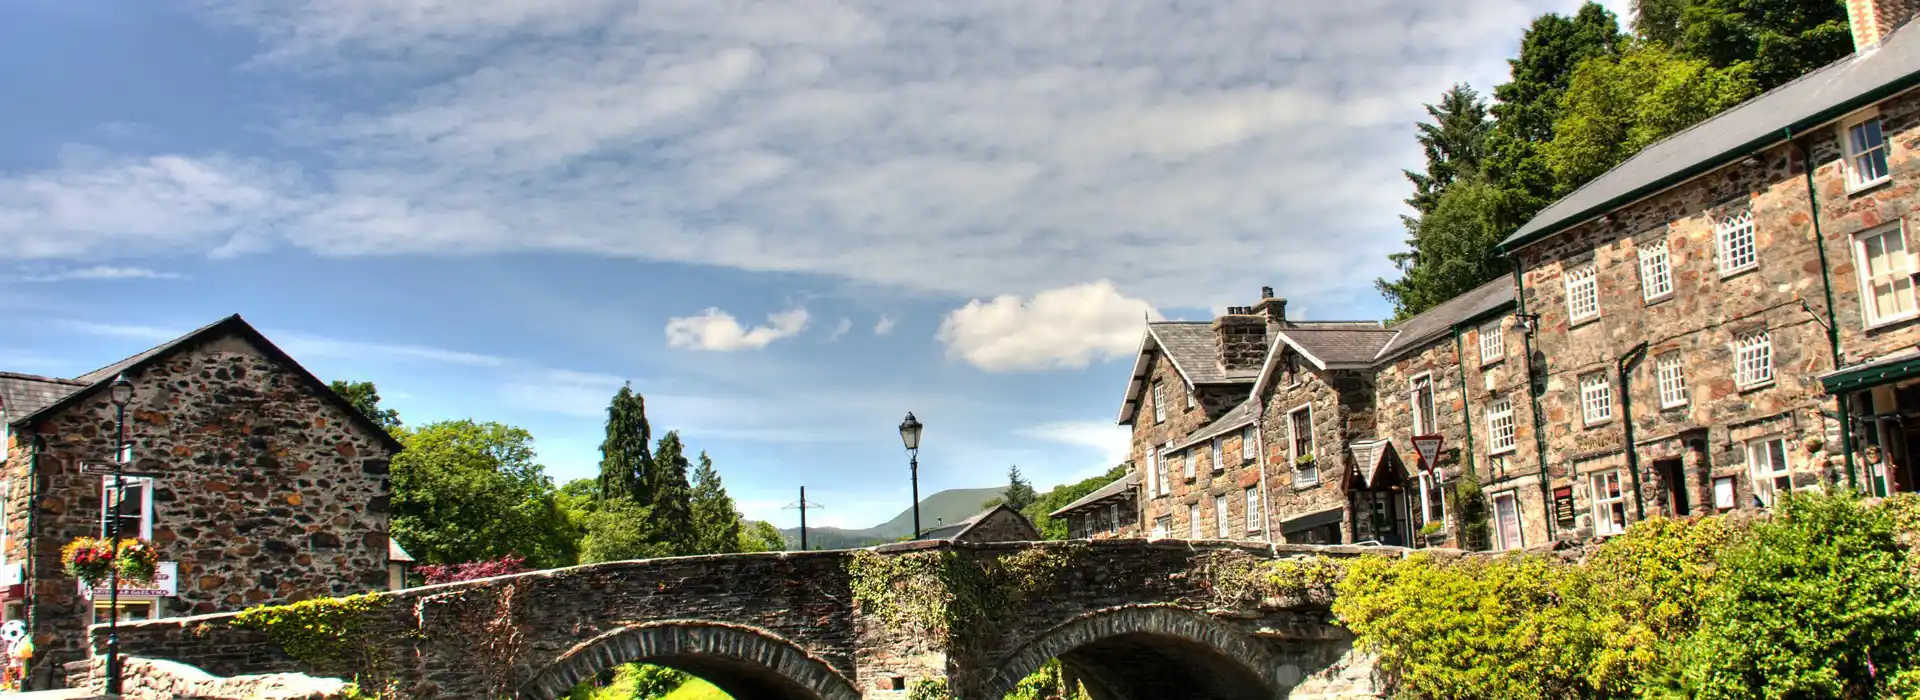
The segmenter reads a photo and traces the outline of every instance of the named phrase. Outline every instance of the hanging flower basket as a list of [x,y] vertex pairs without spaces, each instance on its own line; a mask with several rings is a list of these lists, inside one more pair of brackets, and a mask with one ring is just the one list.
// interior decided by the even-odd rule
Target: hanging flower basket
[[121,580],[142,584],[150,583],[156,574],[159,557],[157,550],[151,543],[145,540],[121,540],[119,556],[114,561]]
[[107,541],[89,537],[75,538],[62,549],[62,564],[66,573],[79,579],[90,587],[107,579],[113,564],[113,556]]

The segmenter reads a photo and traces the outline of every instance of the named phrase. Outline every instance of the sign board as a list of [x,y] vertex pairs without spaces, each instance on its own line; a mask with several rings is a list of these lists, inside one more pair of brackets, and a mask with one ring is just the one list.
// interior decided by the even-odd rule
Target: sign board
[[[110,463],[96,462],[82,462],[80,468],[82,475],[110,477],[114,472],[114,465]],[[124,478],[156,478],[162,475],[157,472],[141,472],[123,469],[119,474]]]
[[1553,511],[1558,527],[1562,529],[1573,529],[1576,524],[1576,516],[1572,486],[1561,486],[1553,489]]
[[1431,470],[1437,465],[1439,452],[1442,442],[1442,436],[1434,434],[1415,436],[1411,439],[1419,458],[1422,471]]
[[[120,597],[136,596],[151,597],[172,597],[177,595],[178,587],[178,562],[163,561],[157,564],[155,575],[152,581],[142,582],[120,581],[119,592]],[[94,599],[105,598],[112,591],[103,583],[89,590],[82,588],[83,593]]]

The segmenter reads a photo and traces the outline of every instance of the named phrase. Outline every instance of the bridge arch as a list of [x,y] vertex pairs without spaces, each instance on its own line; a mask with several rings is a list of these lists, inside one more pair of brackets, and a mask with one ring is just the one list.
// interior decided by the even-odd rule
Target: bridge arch
[[669,620],[629,626],[599,636],[570,650],[521,686],[516,696],[520,700],[553,700],[565,696],[573,686],[605,670],[625,663],[644,662],[673,668],[703,678],[736,698],[766,698],[772,700],[859,700],[860,695],[846,678],[790,641],[756,628],[704,621]]
[[1277,656],[1260,640],[1206,614],[1168,605],[1114,607],[1081,615],[1047,631],[1005,657],[997,665],[979,697],[998,700],[1013,689],[1018,682],[1055,657],[1083,683],[1096,700],[1217,698],[1221,700],[1262,700],[1279,697],[1300,680],[1300,670]]

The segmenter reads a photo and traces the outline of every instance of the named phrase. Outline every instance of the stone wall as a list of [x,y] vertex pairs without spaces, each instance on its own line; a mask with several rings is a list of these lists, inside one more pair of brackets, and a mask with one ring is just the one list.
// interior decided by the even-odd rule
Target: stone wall
[[[1277,375],[1269,381],[1260,398],[1261,430],[1265,439],[1269,521],[1276,542],[1287,538],[1286,521],[1347,506],[1347,500],[1342,487],[1343,476],[1353,468],[1353,457],[1347,446],[1354,440],[1371,437],[1373,383],[1370,373],[1352,370],[1316,371],[1300,359],[1293,381]],[[1293,455],[1290,414],[1304,407],[1310,407],[1314,438],[1314,479],[1303,478],[1303,470]],[[1344,539],[1348,536],[1347,515],[1342,514],[1340,531]]]
[[[1172,515],[1182,523],[1186,515],[1183,507],[1174,505],[1194,488],[1183,480],[1183,467],[1175,463],[1166,478],[1173,495],[1159,495],[1150,481],[1147,466],[1148,455],[1184,439],[1245,399],[1245,388],[1201,387],[1196,390],[1194,405],[1189,408],[1187,400],[1188,385],[1164,353],[1156,353],[1149,363],[1149,377],[1144,398],[1132,426],[1130,457],[1133,468],[1141,477],[1141,492],[1148,495],[1143,499],[1142,530],[1150,529],[1156,518]],[[1155,422],[1151,388],[1156,381],[1160,384],[1166,405],[1164,421]]]
[[[1495,500],[1507,494],[1514,498],[1521,532],[1520,547],[1550,540],[1548,498],[1543,494],[1533,409],[1527,372],[1526,338],[1509,310],[1461,334],[1464,352],[1467,423],[1473,435],[1473,467],[1488,499],[1489,528],[1498,528]],[[1512,449],[1495,450],[1488,417],[1490,407],[1497,398],[1505,398],[1512,407],[1514,434]],[[1482,359],[1480,338],[1490,324],[1499,324],[1503,350],[1496,358]],[[1488,544],[1498,546],[1496,535]]]
[[[1836,298],[1834,312],[1841,337],[1843,366],[1920,344],[1920,318],[1868,328],[1861,302],[1862,283],[1855,262],[1854,235],[1894,224],[1904,225],[1910,252],[1917,244],[1916,187],[1920,180],[1920,92],[1910,91],[1877,106],[1889,144],[1888,163],[1891,181],[1856,192],[1848,192],[1838,133],[1822,133],[1820,138],[1810,138],[1819,221],[1826,248]],[[1798,187],[1804,208],[1805,187],[1803,180]],[[1824,305],[1820,299],[1809,297],[1817,309]]]
[[[208,339],[130,376],[136,391],[127,411],[128,436],[134,447],[134,471],[159,473],[152,497],[152,537],[163,561],[178,562],[179,597],[160,600],[165,615],[201,613],[383,589],[386,579],[389,450],[378,436],[359,428],[293,369],[279,364],[237,334]],[[102,477],[79,474],[79,463],[108,460],[114,453],[114,409],[102,389],[40,425],[47,444],[38,469],[47,490],[36,518],[35,562],[39,663],[59,664],[78,657],[84,647],[90,607],[74,579],[61,573],[59,548],[76,537],[101,535]],[[13,488],[8,511],[9,561],[25,556],[26,488]],[[10,484],[27,484],[28,448],[19,440],[6,465]]]
[[1036,529],[1023,515],[1010,509],[995,509],[958,539],[973,542],[992,542],[1031,541],[1041,539]]
[[[338,679],[314,677],[296,673],[282,673],[227,677],[214,676],[189,665],[159,659],[123,658],[122,663],[122,698],[129,700],[344,700],[349,697],[349,683]],[[105,693],[105,658],[94,658],[86,686],[95,692]]]
[[1240,370],[1258,370],[1264,362],[1268,350],[1267,318],[1257,315],[1233,314],[1216,317],[1212,324],[1216,337],[1217,353],[1221,367],[1229,371]]

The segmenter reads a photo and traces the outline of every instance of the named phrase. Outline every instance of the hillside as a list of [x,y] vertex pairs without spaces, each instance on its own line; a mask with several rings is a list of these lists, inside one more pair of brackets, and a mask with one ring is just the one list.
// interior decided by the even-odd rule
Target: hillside
[[[846,529],[827,527],[810,527],[808,533],[809,549],[835,549],[861,547],[900,540],[911,535],[913,515],[910,506],[885,523],[863,529]],[[950,489],[931,494],[921,500],[921,525],[923,529],[931,529],[966,518],[982,510],[984,503],[1001,495],[1006,486],[988,488]],[[799,528],[781,530],[790,547],[798,548]]]

